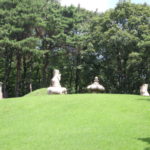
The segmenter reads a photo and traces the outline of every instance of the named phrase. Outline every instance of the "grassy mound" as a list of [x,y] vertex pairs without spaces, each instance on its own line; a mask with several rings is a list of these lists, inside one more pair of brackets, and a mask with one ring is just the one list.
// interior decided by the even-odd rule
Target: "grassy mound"
[[6,100],[0,101],[0,150],[150,150],[150,98],[133,95],[122,95],[100,94],[82,94],[80,95],[51,95],[27,97]]
[[29,93],[26,95],[24,96],[42,96],[40,95],[44,96],[47,95],[47,88],[42,88],[37,90],[36,90],[30,93]]

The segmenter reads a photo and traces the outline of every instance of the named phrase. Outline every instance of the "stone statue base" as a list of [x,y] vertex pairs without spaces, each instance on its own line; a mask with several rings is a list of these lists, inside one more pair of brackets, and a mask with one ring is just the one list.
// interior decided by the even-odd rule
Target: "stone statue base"
[[47,90],[48,94],[67,94],[67,89],[63,87],[49,87]]
[[94,82],[94,83],[88,86],[87,85],[87,89],[91,91],[92,92],[97,93],[101,91],[101,92],[106,90],[105,89],[101,84],[100,86],[99,82],[98,77],[95,77]]
[[105,91],[105,89],[102,85],[93,83],[94,84],[89,85],[87,88],[88,90],[97,91]]

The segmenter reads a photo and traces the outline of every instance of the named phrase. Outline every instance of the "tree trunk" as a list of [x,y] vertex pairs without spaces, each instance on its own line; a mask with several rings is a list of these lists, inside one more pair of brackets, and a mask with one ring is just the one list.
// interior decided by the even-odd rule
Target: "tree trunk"
[[48,54],[46,54],[44,59],[43,62],[42,75],[42,87],[48,86],[47,85],[47,69],[49,62],[48,60],[49,58]]
[[21,56],[19,52],[18,52],[16,57],[17,61],[16,59],[17,62],[16,67],[17,70],[16,75],[16,80],[15,91],[15,95],[16,97],[20,96],[20,88],[21,74]]
[[6,53],[4,55],[5,60],[5,64],[4,68],[5,68],[4,74],[3,89],[3,95],[6,99],[9,95],[8,90],[9,81],[9,77],[11,72],[12,54],[13,55],[12,51],[10,54],[6,49]]

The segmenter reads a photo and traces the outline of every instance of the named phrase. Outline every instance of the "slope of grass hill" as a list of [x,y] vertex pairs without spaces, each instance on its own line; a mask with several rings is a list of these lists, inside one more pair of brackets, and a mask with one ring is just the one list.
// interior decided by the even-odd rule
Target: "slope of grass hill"
[[136,95],[102,94],[87,94],[65,95],[47,95],[45,89],[36,91],[24,97],[7,99],[0,101],[0,150],[150,150],[150,98]]

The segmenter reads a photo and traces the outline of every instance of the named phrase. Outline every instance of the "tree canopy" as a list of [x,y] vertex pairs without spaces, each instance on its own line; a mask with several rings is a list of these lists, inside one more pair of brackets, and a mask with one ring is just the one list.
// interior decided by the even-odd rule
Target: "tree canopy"
[[115,9],[111,9],[103,13],[93,12],[77,7],[72,6],[66,7],[60,5],[59,1],[55,0],[1,0],[0,5],[0,79],[3,83],[3,87],[4,97],[11,97],[24,95],[30,91],[30,84],[36,89],[49,86],[52,75],[53,68],[59,69],[62,74],[62,79],[61,84],[69,89],[69,93],[86,92],[86,86],[93,80],[96,75],[100,78],[100,82],[106,87],[107,92],[120,93],[138,93],[140,84],[150,82],[150,10],[150,6],[146,4],[134,4],[129,1],[122,1],[118,3]]

